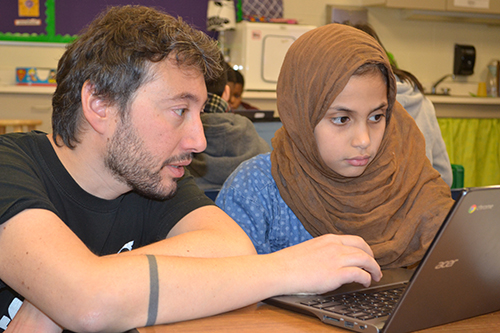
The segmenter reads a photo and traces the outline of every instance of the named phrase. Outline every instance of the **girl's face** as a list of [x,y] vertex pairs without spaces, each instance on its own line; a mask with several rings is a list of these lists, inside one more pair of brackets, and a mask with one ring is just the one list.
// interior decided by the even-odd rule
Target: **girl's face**
[[343,90],[334,101],[323,118],[317,125],[314,132],[320,155],[325,163],[335,172],[346,177],[355,177],[361,175],[369,164],[376,156],[386,128],[386,114],[388,105],[387,96],[387,85],[380,72],[366,74],[362,76],[352,76]]

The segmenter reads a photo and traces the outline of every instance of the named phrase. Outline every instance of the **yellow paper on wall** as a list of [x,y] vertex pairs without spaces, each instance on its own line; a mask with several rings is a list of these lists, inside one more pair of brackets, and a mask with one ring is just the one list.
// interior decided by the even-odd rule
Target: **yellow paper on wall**
[[39,17],[40,15],[39,4],[39,0],[18,0],[18,13],[19,17]]
[[438,118],[439,125],[447,150],[451,163],[463,166],[464,170],[464,187],[475,187],[496,185],[500,185],[500,119],[496,118]]

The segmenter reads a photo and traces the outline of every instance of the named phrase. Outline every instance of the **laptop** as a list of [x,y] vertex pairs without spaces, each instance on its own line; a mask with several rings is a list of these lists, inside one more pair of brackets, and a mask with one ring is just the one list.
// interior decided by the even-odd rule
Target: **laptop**
[[264,302],[317,317],[324,323],[359,332],[368,332],[401,333],[419,330],[500,310],[500,185],[491,187],[469,188],[462,190],[418,267],[414,270],[405,269],[385,270],[383,279],[366,289],[361,284],[348,284],[332,292],[320,295],[286,295],[269,298]]

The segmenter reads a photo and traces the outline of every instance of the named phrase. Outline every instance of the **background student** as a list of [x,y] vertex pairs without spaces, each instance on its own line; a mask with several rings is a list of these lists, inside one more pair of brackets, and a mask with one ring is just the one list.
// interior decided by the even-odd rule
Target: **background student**
[[258,108],[250,104],[243,101],[242,98],[244,87],[244,78],[240,71],[234,70],[234,86],[231,97],[230,102],[231,108],[234,110],[258,110]]
[[383,267],[398,267],[412,265],[421,259],[452,204],[449,188],[425,156],[424,138],[414,121],[396,100],[396,81],[384,50],[372,37],[355,28],[338,24],[330,24],[305,33],[293,43],[286,55],[277,83],[277,104],[283,127],[277,131],[272,141],[273,151],[242,163],[228,179],[219,193],[216,203],[240,224],[250,237],[259,253],[271,253],[326,234],[361,236],[371,247],[378,263]]
[[207,82],[208,99],[205,105],[201,118],[207,143],[206,149],[202,152],[194,154],[192,162],[186,167],[195,178],[196,184],[203,190],[219,190],[227,178],[240,163],[254,156],[271,150],[269,145],[257,132],[253,123],[246,117],[232,113],[228,103],[231,93],[231,88],[228,84],[230,78],[234,80],[235,72],[223,59],[221,53],[221,65],[224,69],[223,73],[217,79]]

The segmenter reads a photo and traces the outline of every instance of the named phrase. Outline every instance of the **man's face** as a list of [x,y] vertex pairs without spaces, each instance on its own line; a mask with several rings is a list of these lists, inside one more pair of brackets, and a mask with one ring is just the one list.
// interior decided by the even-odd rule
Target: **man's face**
[[184,175],[184,167],[192,161],[192,153],[198,153],[206,149],[206,142],[200,117],[207,95],[205,83],[203,76],[200,72],[190,69],[181,69],[168,59],[152,65],[153,79],[139,88],[130,106],[129,113],[123,121],[116,115],[117,126],[113,135],[107,146],[106,165],[120,182],[127,184],[129,188],[147,197],[158,199],[166,199],[173,195],[178,187],[176,181]]

